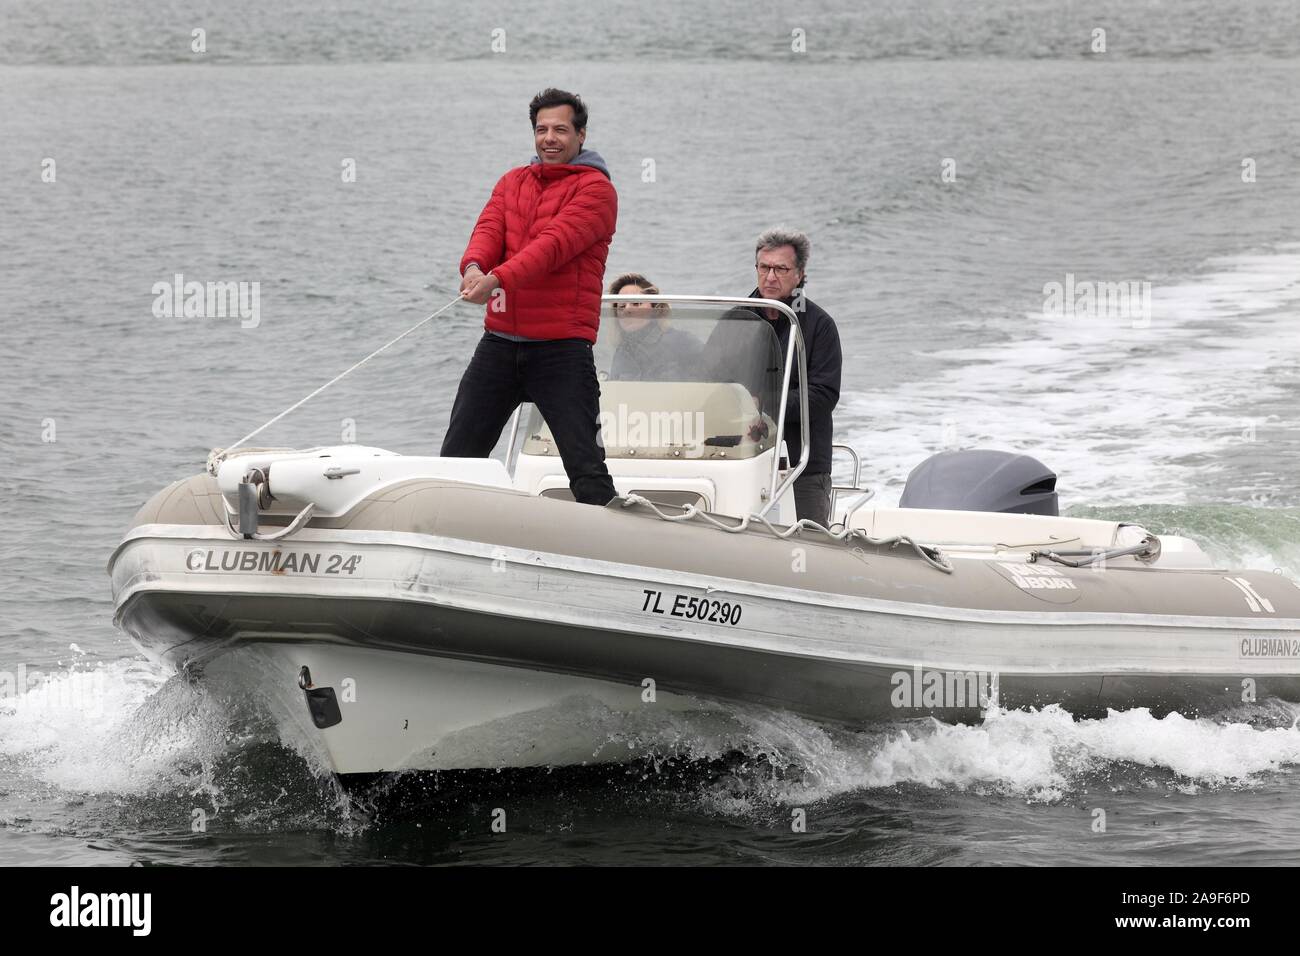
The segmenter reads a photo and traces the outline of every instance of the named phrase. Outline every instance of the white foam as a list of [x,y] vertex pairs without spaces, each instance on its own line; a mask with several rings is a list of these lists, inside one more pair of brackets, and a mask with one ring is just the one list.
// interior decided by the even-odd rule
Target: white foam
[[[979,725],[951,725],[923,719],[866,733],[830,732],[791,715],[751,715],[746,718],[751,737],[742,749],[752,754],[772,752],[776,766],[799,772],[750,780],[738,791],[735,779],[723,782],[711,796],[717,810],[745,813],[755,802],[802,805],[854,791],[910,784],[931,788],[1015,795],[1031,801],[1051,802],[1092,787],[1091,775],[1125,763],[1164,772],[1172,789],[1256,785],[1264,774],[1300,764],[1300,730],[1296,726],[1297,707],[1271,701],[1232,715],[1231,722],[1187,718],[1174,714],[1157,719],[1146,709],[1109,713],[1106,718],[1078,720],[1054,704],[1040,711],[997,711]],[[1246,722],[1253,716],[1276,723],[1281,712],[1283,726],[1257,728]]]
[[53,672],[18,695],[0,701],[0,753],[14,759],[29,774],[44,783],[67,791],[141,793],[173,785],[186,764],[201,763],[227,748],[226,714],[201,687],[165,677],[157,668],[139,659],[123,659],[87,667]]
[[1060,475],[1059,486],[1065,499],[1095,503],[1142,501],[1184,502],[1203,486],[1205,476],[1223,469],[1243,446],[1250,428],[1299,428],[1296,422],[1252,418],[1249,407],[1278,393],[1278,378],[1294,368],[1300,345],[1300,245],[1267,255],[1246,255],[1210,260],[1207,273],[1177,284],[1152,283],[1150,327],[1136,328],[1130,319],[1046,319],[1036,313],[1006,322],[1014,340],[956,351],[936,350],[926,354],[947,366],[934,375],[894,387],[845,396],[845,418],[866,423],[848,432],[848,441],[862,453],[881,505],[896,504],[908,471],[926,457],[947,447],[985,447],[1028,452],[1041,458]]
[[[787,712],[761,708],[702,704],[699,713],[657,713],[653,719],[595,707],[584,718],[630,756],[713,760],[740,752],[751,766],[703,795],[719,812],[744,814],[758,805],[804,805],[848,792],[901,785],[1014,795],[1033,801],[1054,801],[1094,786],[1091,775],[1125,763],[1165,773],[1165,786],[1191,791],[1201,787],[1254,786],[1265,774],[1300,765],[1300,706],[1271,701],[1242,707],[1218,720],[1184,718],[1176,714],[1157,719],[1144,709],[1110,713],[1106,718],[1079,720],[1054,705],[1039,711],[996,711],[979,726],[950,725],[922,718],[858,733],[828,728]],[[121,660],[49,678],[53,685],[75,681],[78,673],[103,674],[103,707],[51,707],[34,699],[6,700],[0,710],[0,752],[42,783],[70,792],[136,794],[182,790],[206,795],[216,807],[222,803],[207,769],[236,743],[227,707],[200,686],[165,677],[141,660]]]

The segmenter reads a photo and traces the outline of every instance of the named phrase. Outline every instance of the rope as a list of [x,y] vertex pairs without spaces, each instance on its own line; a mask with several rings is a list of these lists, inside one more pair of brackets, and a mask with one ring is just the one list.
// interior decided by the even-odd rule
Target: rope
[[783,531],[779,530],[764,516],[750,514],[739,520],[738,524],[730,525],[701,510],[695,505],[687,505],[682,513],[677,515],[664,514],[654,502],[635,494],[628,494],[621,499],[621,507],[646,506],[662,520],[674,522],[692,521],[698,518],[718,529],[730,533],[742,533],[748,530],[752,521],[757,521],[772,534],[781,539],[787,539],[805,530],[817,531],[838,542],[860,541],[870,546],[894,548],[901,544],[909,545],[926,563],[940,571],[951,574],[954,568],[938,549],[927,548],[906,536],[881,539],[874,539],[861,529],[847,529],[835,532],[809,519],[801,519],[790,525]]
[[264,430],[324,391],[372,359],[442,314],[463,298],[458,294],[450,302],[365,357],[256,429],[224,449],[220,448],[214,449],[209,453],[207,464],[209,473],[215,476],[220,465],[231,452]]
[[1032,551],[1028,558],[1029,562],[1034,563],[1040,558],[1045,558],[1059,564],[1073,568],[1081,568],[1088,567],[1099,561],[1104,565],[1108,561],[1115,558],[1133,555],[1140,561],[1152,563],[1159,557],[1161,550],[1160,540],[1157,536],[1149,534],[1138,544],[1133,546],[1107,550],[1053,552],[1055,551]]

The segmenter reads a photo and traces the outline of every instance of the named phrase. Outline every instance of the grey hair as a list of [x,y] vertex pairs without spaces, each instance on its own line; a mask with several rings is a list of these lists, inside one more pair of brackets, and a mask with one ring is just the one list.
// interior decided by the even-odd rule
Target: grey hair
[[809,237],[801,231],[780,227],[764,231],[758,238],[755,253],[756,258],[764,249],[770,249],[788,245],[794,248],[796,262],[796,267],[800,272],[804,272],[810,255],[811,245]]

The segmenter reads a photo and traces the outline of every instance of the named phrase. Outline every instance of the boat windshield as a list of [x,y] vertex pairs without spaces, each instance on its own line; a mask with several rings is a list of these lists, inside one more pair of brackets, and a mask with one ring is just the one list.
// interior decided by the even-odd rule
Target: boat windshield
[[[711,303],[617,302],[604,304],[594,356],[600,387],[600,436],[607,458],[683,458],[752,459],[775,445],[784,359],[775,324],[755,309]],[[523,454],[559,456],[552,436],[538,407],[533,406],[525,426]]]

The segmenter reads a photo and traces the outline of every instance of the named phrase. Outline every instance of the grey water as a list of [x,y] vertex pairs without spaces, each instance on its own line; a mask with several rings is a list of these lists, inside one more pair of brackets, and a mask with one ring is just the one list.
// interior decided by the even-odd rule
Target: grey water
[[[974,728],[911,720],[845,732],[764,709],[738,708],[729,730],[694,727],[673,743],[629,740],[651,754],[631,767],[441,780],[401,812],[378,813],[337,791],[240,700],[177,681],[145,660],[113,626],[105,561],[143,500],[453,297],[460,250],[496,176],[531,155],[526,101],[544,85],[578,90],[591,106],[588,144],[608,159],[621,204],[608,272],[643,271],[669,293],[747,294],[754,235],[782,222],[812,235],[808,294],[838,321],[847,360],[836,431],[861,451],[881,502],[895,503],[910,467],[944,447],[997,447],[1032,452],[1057,470],[1069,513],[1125,519],[1198,539],[1223,562],[1300,576],[1300,7],[1290,0],[828,3],[815,8],[775,3],[445,3],[131,4],[0,2],[0,755],[0,863],[331,863],[1255,864],[1300,862],[1300,706],[1265,700],[1209,720],[1128,712],[1082,721],[1060,712],[1002,713]],[[478,310],[460,305],[263,434],[266,444],[317,445],[350,439],[407,453],[436,453],[457,382],[482,326]],[[260,283],[258,319],[157,317],[154,285],[185,279]],[[1046,289],[1067,280],[1149,288],[1141,315],[1051,314]],[[492,808],[509,809],[508,834],[490,832]]]

